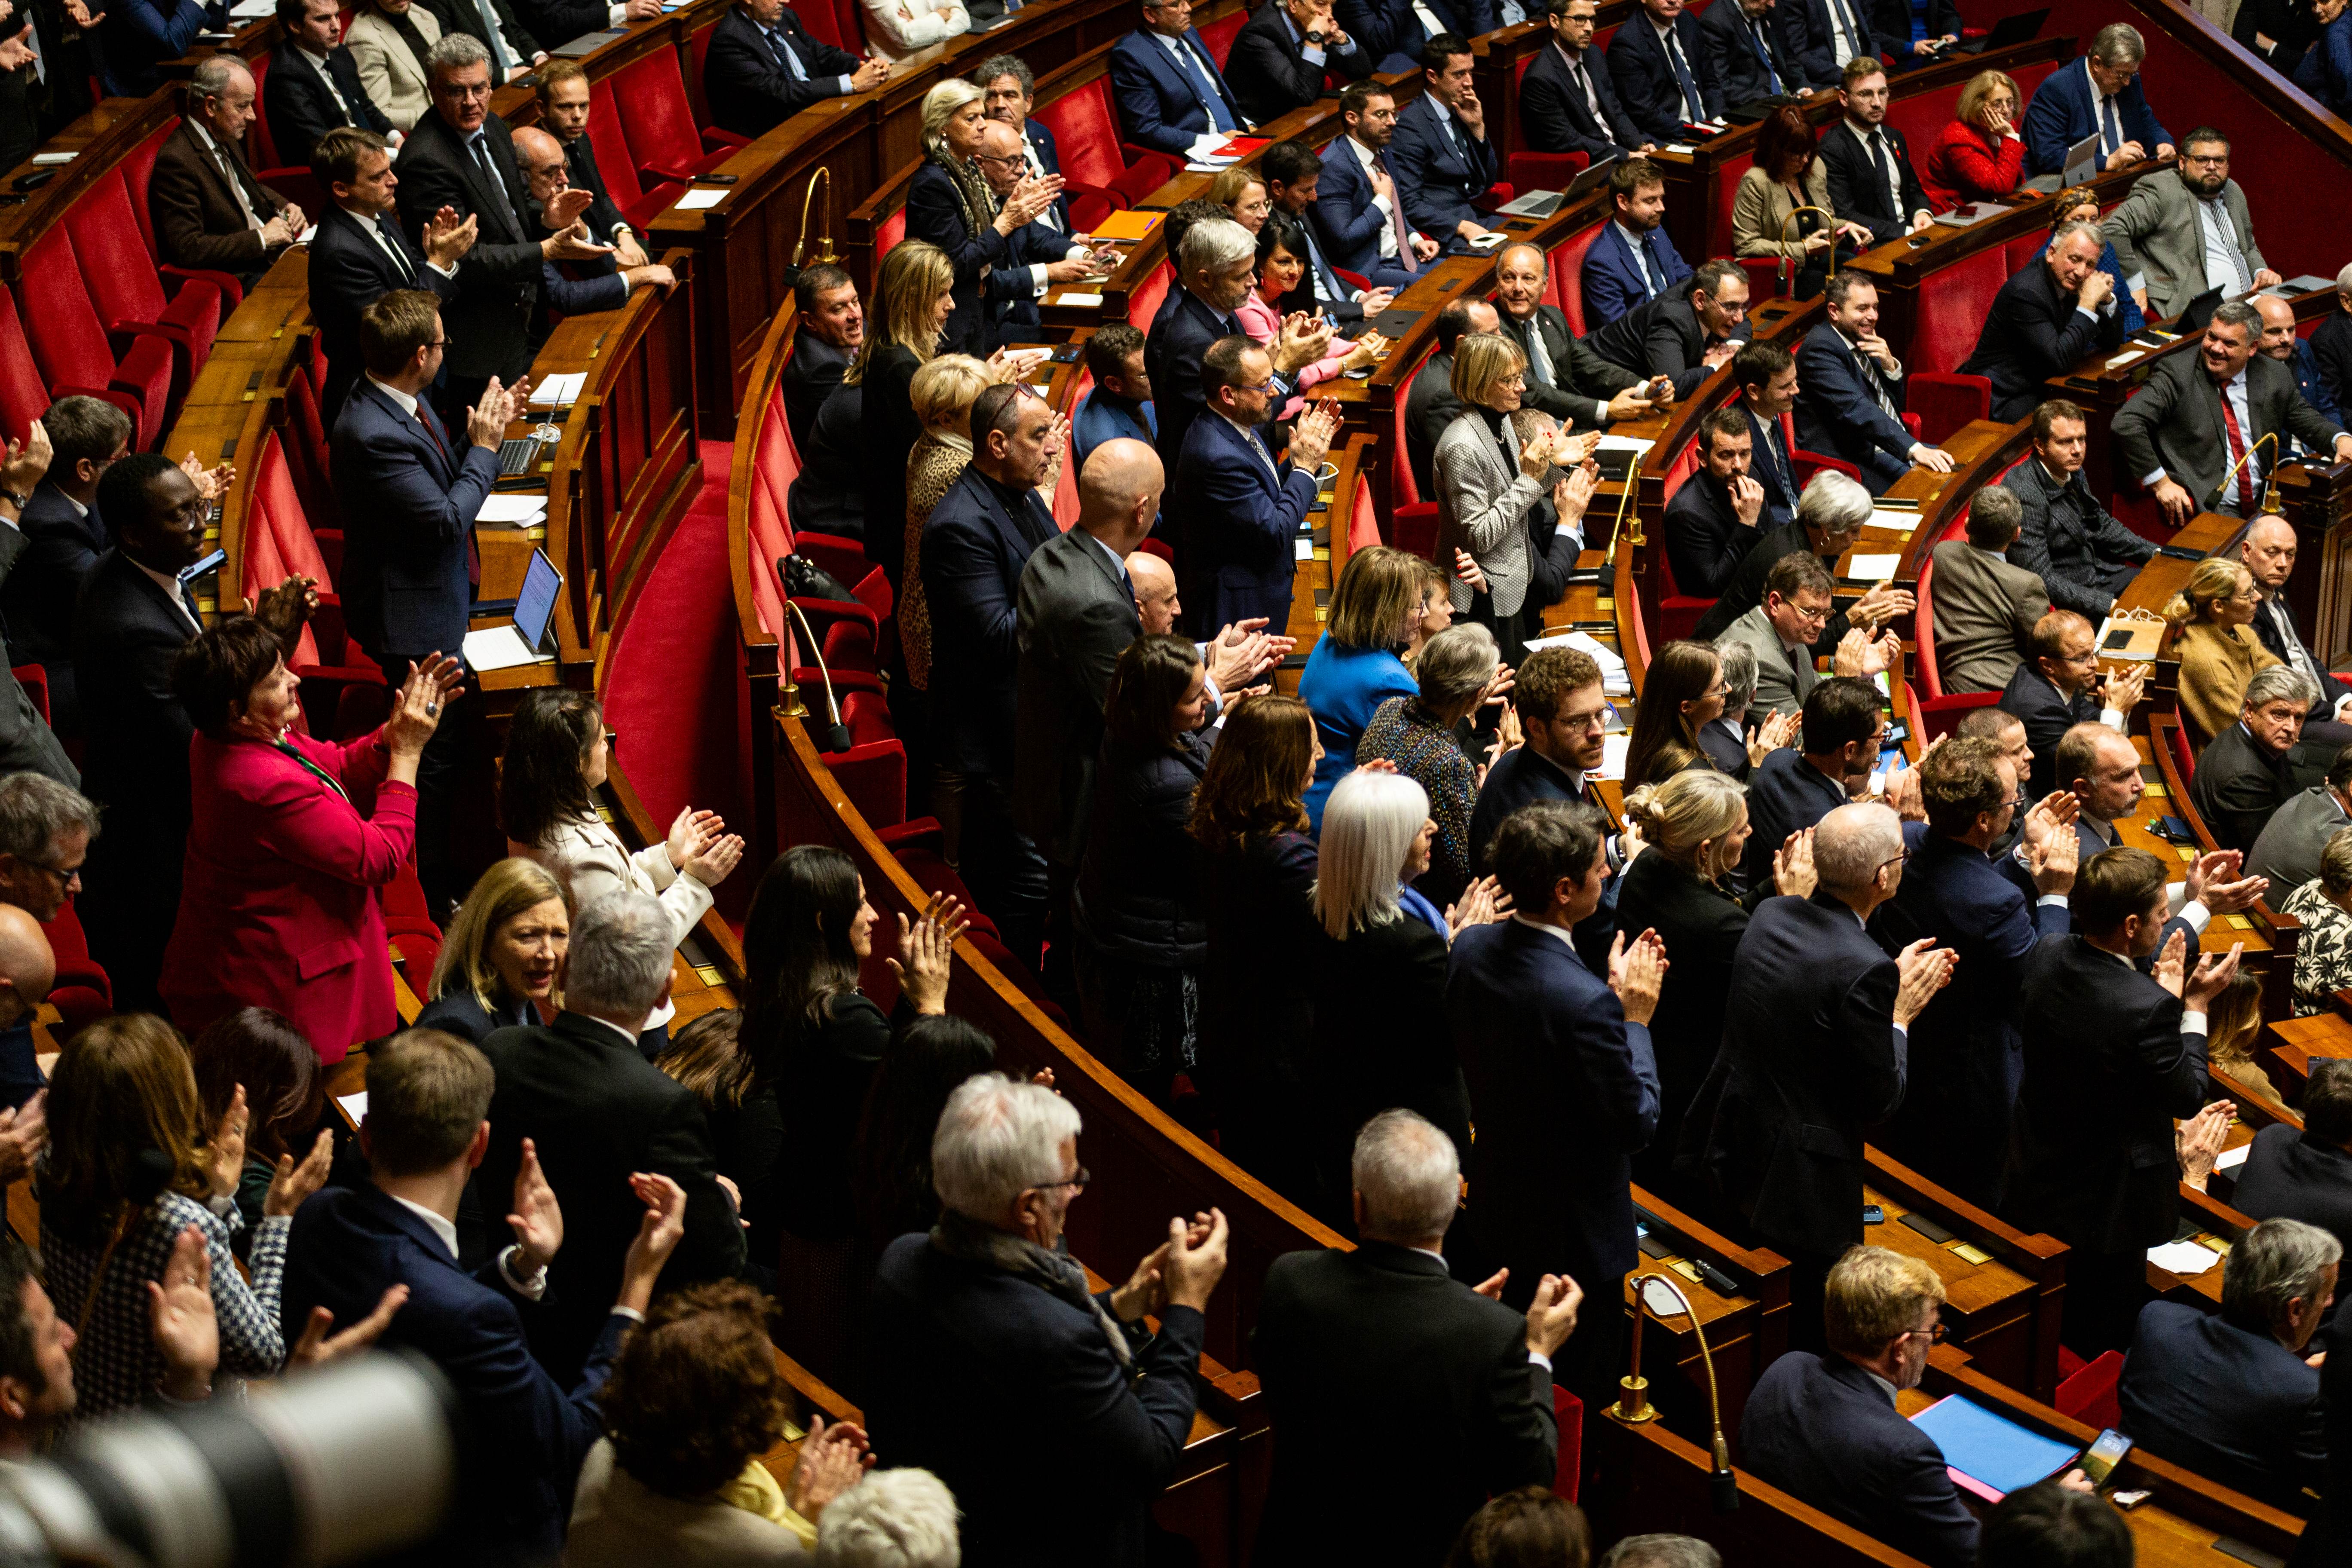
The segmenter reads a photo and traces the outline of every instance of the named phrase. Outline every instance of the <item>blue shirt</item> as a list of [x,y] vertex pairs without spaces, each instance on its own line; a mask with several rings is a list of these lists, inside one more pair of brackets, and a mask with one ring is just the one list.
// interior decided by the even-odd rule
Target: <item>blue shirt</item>
[[1354,769],[1357,748],[1364,731],[1381,702],[1392,696],[1418,696],[1418,683],[1391,648],[1350,647],[1327,634],[1318,641],[1301,675],[1298,697],[1309,706],[1324,752],[1304,803],[1317,832],[1329,794],[1339,779]]

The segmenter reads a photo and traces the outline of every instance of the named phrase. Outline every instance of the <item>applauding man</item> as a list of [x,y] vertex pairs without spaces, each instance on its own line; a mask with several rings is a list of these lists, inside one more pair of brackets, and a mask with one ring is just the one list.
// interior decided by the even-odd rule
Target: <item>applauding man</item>
[[1269,353],[1242,335],[1222,337],[1204,354],[1200,377],[1208,407],[1188,430],[1171,489],[1169,513],[1185,544],[1186,593],[1200,636],[1209,636],[1229,623],[1262,617],[1277,627],[1288,622],[1297,537],[1318,490],[1317,474],[1340,421],[1336,403],[1312,407],[1297,422],[1286,458],[1277,460],[1263,428],[1273,413],[1273,369]]

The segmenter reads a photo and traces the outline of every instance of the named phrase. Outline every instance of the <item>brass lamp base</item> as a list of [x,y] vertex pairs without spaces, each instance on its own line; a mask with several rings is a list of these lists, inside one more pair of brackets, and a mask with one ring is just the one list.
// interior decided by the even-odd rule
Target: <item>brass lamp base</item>
[[1656,1420],[1659,1414],[1647,1397],[1648,1379],[1636,1375],[1630,1375],[1620,1379],[1622,1393],[1620,1400],[1606,1408],[1604,1413],[1612,1419],[1627,1425],[1643,1424]]

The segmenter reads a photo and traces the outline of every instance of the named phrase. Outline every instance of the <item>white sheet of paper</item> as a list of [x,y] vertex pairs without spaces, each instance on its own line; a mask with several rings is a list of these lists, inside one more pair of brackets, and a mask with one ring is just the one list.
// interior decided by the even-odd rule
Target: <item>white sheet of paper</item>
[[2142,356],[2147,351],[2134,347],[2105,361],[2105,367],[2110,369],[2116,368],[2132,362]]
[[698,187],[687,191],[674,205],[674,210],[686,211],[704,210],[717,206],[729,193],[726,189],[716,187]]
[[1314,557],[1314,548],[1311,538],[1302,538],[1295,541],[1295,560],[1302,562],[1311,561]]
[[275,10],[274,0],[241,0],[231,7],[228,14],[232,19],[257,19],[272,16]]
[[1627,755],[1630,745],[1630,733],[1618,732],[1604,735],[1604,752],[1601,773],[1601,778],[1622,780],[1624,774]]
[[2148,1261],[2179,1277],[2193,1278],[2208,1271],[2221,1261],[2221,1256],[2194,1241],[2177,1241],[2148,1248],[2147,1255]]
[[1901,555],[1895,553],[1856,553],[1852,556],[1845,574],[1850,580],[1881,582],[1890,580],[1900,563]]
[[296,243],[308,246],[313,239],[317,232],[317,224],[311,224],[306,227],[299,237]]
[[494,493],[484,500],[476,520],[478,524],[529,526],[543,520],[547,508],[547,497],[542,494]]
[[1920,520],[1920,515],[1915,511],[1905,511],[1878,509],[1874,510],[1870,521],[1871,526],[1892,531],[1907,537],[1915,531]]
[[71,162],[79,154],[76,152],[36,153],[30,161],[35,167],[61,165]]
[[364,1121],[367,1111],[369,1097],[367,1092],[363,1090],[357,1093],[337,1097],[338,1101],[355,1125]]
[[1670,144],[1664,146],[1663,150],[1668,153],[1685,155],[1689,155],[1696,152],[1696,145],[1686,144]]
[[1655,444],[1654,440],[1628,437],[1603,434],[1597,444],[1595,451],[1625,451],[1644,456]]
[[2215,1169],[2220,1170],[2232,1170],[2245,1163],[2251,1153],[2252,1142],[2221,1152],[2215,1162]]
[[584,373],[560,373],[546,377],[534,386],[528,405],[536,408],[556,408],[575,403],[584,386]]
[[1099,291],[1065,291],[1054,296],[1051,302],[1060,305],[1085,308],[1100,307],[1105,298]]
[[526,645],[512,626],[467,632],[464,639],[463,653],[467,664],[477,671],[498,670],[539,662],[551,662],[553,655],[541,656]]

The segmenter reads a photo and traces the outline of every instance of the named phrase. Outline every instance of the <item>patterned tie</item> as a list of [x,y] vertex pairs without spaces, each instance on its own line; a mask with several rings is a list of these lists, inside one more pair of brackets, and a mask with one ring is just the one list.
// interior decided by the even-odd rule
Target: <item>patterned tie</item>
[[1683,99],[1683,117],[1687,122],[1696,123],[1706,119],[1703,100],[1695,79],[1679,44],[1677,31],[1670,29],[1665,36],[1666,51]]
[[[1409,272],[1417,270],[1417,262],[1412,243],[1412,230],[1402,212],[1402,194],[1399,190],[1392,203],[1391,224],[1398,240],[1398,260],[1401,267]],[[1384,174],[1388,173],[1383,154],[1375,154],[1372,165]]]
[[2253,464],[2245,461],[2247,450],[2242,430],[2232,405],[2227,384],[2218,386],[2232,461],[2237,469],[2240,516],[2252,517],[2254,510]]

